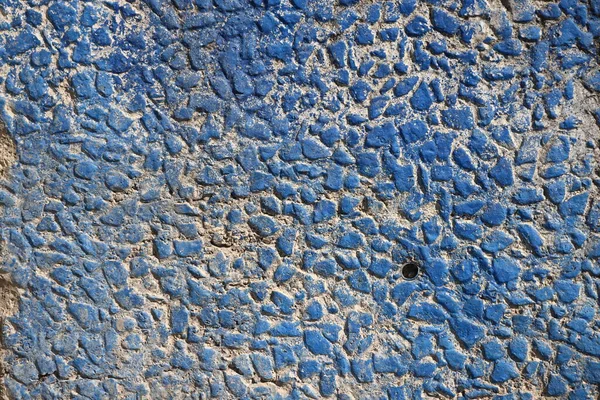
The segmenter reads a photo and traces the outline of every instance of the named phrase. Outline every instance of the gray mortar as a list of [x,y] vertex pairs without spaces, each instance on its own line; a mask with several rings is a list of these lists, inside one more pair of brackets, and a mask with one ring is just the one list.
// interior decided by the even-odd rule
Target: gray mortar
[[[5,319],[10,316],[16,313],[18,308],[19,294],[15,286],[6,275],[0,274],[0,375],[0,382],[4,382],[5,367],[3,364],[4,355]],[[0,121],[0,188],[2,185],[2,180],[8,176],[11,165],[15,163],[17,159],[16,146],[14,141],[10,136],[3,122]],[[8,399],[5,390],[4,385],[0,383],[0,400]],[[4,259],[3,255],[4,249],[3,244],[0,240],[0,259]]]

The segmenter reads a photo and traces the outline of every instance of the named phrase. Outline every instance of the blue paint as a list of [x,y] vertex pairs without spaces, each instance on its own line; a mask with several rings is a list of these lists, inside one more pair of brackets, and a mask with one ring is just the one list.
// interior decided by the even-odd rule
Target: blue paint
[[[150,0],[139,3],[52,2],[47,9],[9,0],[2,4],[8,19],[0,26],[1,118],[17,147],[18,158],[0,187],[0,232],[4,249],[2,270],[22,292],[18,311],[5,321],[5,388],[13,398],[318,398],[322,397],[407,399],[423,397],[521,399],[543,396],[574,399],[596,398],[600,381],[598,307],[600,209],[597,168],[600,77],[597,54],[600,31],[600,6],[597,1],[540,5],[526,0],[510,0],[493,8],[486,0],[385,2],[327,1]],[[402,266],[409,262],[419,263],[421,274],[413,281],[403,277]]]

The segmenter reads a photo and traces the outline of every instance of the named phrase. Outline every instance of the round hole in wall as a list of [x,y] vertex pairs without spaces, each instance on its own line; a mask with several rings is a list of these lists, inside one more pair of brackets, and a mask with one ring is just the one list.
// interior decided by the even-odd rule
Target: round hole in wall
[[405,279],[409,279],[410,280],[415,279],[418,275],[420,270],[418,264],[414,262],[408,262],[403,266],[402,271],[402,275]]

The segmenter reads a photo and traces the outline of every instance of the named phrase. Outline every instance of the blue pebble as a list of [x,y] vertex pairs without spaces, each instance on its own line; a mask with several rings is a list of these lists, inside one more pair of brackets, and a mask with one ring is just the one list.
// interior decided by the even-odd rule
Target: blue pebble
[[420,37],[424,35],[430,31],[430,27],[427,19],[421,16],[417,16],[410,21],[406,26],[405,29],[406,34],[411,37]]

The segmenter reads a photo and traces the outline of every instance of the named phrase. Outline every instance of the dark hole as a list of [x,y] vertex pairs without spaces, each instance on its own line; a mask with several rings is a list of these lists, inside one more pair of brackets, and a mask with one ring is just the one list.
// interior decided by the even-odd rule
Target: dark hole
[[405,279],[412,279],[416,278],[419,272],[419,267],[416,263],[412,262],[408,262],[410,263],[405,264],[402,269],[402,274]]

